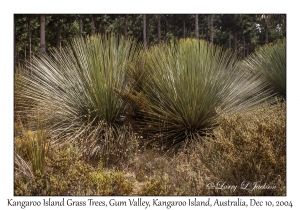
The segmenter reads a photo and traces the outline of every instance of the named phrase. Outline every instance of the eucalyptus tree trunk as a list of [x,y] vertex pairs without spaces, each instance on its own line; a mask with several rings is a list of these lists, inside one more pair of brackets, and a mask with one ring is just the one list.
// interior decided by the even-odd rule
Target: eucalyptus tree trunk
[[213,44],[213,16],[211,13],[210,18],[210,43]]
[[229,44],[228,48],[231,49],[232,48],[231,43],[231,32],[229,30],[229,35],[228,40]]
[[92,14],[91,19],[91,35],[95,35],[95,27],[94,18]]
[[40,46],[41,54],[46,54],[46,49],[45,34],[45,15],[40,15]]
[[268,26],[269,25],[265,24],[265,44],[268,44]]
[[82,38],[82,18],[80,17],[78,21],[79,21],[79,37]]
[[247,57],[246,56],[246,46],[245,37],[243,37],[243,58]]
[[247,43],[247,45],[246,56],[250,55],[249,54],[250,43]]
[[234,50],[236,53],[237,49],[237,33],[238,32],[234,31]]
[[147,41],[146,28],[147,24],[146,21],[147,23],[146,19],[146,15],[144,13],[143,18],[143,35],[144,47],[147,48]]
[[185,17],[183,20],[183,37],[186,38],[186,26]]
[[158,44],[160,44],[161,40],[161,17],[159,13],[158,15]]
[[59,20],[58,26],[57,33],[56,48],[60,50],[61,48],[61,24]]
[[28,47],[29,53],[28,51],[29,55],[29,59],[31,59],[31,53],[32,55],[31,50],[31,18],[32,17],[28,16]]
[[196,14],[195,17],[195,38],[198,39],[199,39],[199,32],[198,19],[198,14]]
[[147,43],[149,44],[150,43],[149,38],[150,37],[149,32],[149,23],[150,23],[149,19],[149,15],[147,15],[146,18],[146,31]]
[[14,65],[16,68],[17,64],[17,46],[16,31],[16,21],[15,19],[14,26]]
[[126,40],[127,38],[127,16],[125,13],[124,20],[124,25],[123,23],[124,27],[124,36]]

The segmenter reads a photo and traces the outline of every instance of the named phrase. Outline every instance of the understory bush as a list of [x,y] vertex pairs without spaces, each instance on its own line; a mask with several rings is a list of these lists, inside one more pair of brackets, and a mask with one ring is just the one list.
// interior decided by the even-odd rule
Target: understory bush
[[46,161],[47,170],[43,173],[39,172],[30,177],[19,174],[15,174],[14,185],[14,195],[32,195],[36,196],[39,195],[56,196],[58,195],[63,196],[104,195],[108,196],[117,195],[131,195],[133,192],[134,180],[129,180],[124,172],[110,169],[110,170],[104,168],[102,163],[100,160],[98,167],[93,167],[82,160],[78,148],[69,145],[67,148],[57,148],[53,149],[52,153]]
[[[195,145],[192,153],[197,154],[198,158],[210,171],[214,178],[211,181],[215,183],[219,182],[228,185],[237,185],[238,189],[234,192],[229,192],[225,190],[216,190],[216,195],[285,195],[286,187],[286,104],[279,102],[274,105],[265,105],[258,108],[251,112],[240,114],[230,115],[222,114],[219,120],[219,125],[213,132],[214,138],[207,137],[202,143]],[[264,186],[266,189],[258,189],[254,186]]]

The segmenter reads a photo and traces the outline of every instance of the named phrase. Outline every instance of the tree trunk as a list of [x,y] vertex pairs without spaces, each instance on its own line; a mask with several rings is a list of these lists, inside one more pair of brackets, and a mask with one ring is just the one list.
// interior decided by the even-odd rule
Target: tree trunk
[[243,58],[247,57],[246,56],[246,46],[245,37],[243,37]]
[[249,56],[249,52],[250,44],[249,42],[247,45],[247,51],[246,56]]
[[124,36],[126,40],[127,38],[127,16],[125,13],[124,20]]
[[143,18],[143,35],[144,47],[147,48],[147,43],[146,28],[147,25],[146,20],[146,16],[144,13]]
[[268,27],[266,23],[265,28],[265,44],[268,44]]
[[149,44],[150,43],[149,40],[150,35],[149,30],[149,21],[150,23],[149,19],[149,15],[147,15],[146,18],[146,31],[147,43]]
[[210,43],[213,44],[213,16],[211,13],[210,18]]
[[[14,26],[14,65],[16,68],[17,64],[17,46],[16,31],[16,21],[15,19]],[[15,70],[14,72],[16,72]],[[16,17],[15,18],[16,20]]]
[[199,39],[199,32],[198,19],[198,14],[196,14],[195,17],[195,38],[198,39]]
[[183,37],[186,38],[186,26],[185,17],[183,20]]
[[158,44],[160,44],[161,40],[161,17],[159,13],[158,18]]
[[80,16],[79,21],[79,37],[82,38],[82,19]]
[[231,32],[229,30],[229,35],[228,39],[229,43],[229,46],[228,46],[230,50],[232,48],[231,43]]
[[164,39],[166,43],[167,40],[167,31],[168,29],[167,20],[165,21],[164,34]]
[[59,51],[61,48],[61,25],[60,20],[59,20],[57,32],[57,33],[56,47]]
[[31,18],[32,17],[28,16],[28,47],[29,53],[28,51],[29,55],[29,59],[31,59],[31,53],[32,55],[31,50]]
[[95,35],[95,27],[94,18],[92,14],[91,19],[91,34],[92,36]]
[[45,15],[40,15],[40,40],[41,54],[46,54],[46,50],[45,35]]
[[238,32],[234,31],[234,50],[236,53],[237,49],[237,33]]

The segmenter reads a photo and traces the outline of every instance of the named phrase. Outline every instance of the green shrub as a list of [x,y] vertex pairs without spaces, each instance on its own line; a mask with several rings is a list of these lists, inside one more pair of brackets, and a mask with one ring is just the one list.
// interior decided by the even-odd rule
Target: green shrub
[[124,172],[106,169],[102,167],[100,162],[99,167],[95,168],[83,161],[78,148],[73,146],[70,146],[65,148],[53,148],[52,153],[47,160],[46,163],[47,170],[43,174],[39,172],[34,174],[34,176],[27,177],[22,174],[15,175],[14,186],[14,191],[15,195],[31,195],[38,196],[36,195],[57,196],[77,196],[100,195],[131,195],[133,192],[134,180],[129,180]]
[[109,35],[97,35],[83,39],[77,38],[73,40],[59,51],[52,51],[50,55],[35,56],[27,66],[30,73],[24,72],[19,79],[24,88],[20,89],[20,93],[16,97],[22,96],[23,98],[32,100],[45,113],[46,119],[51,128],[56,134],[60,134],[61,139],[79,139],[99,123],[103,121],[110,126],[122,124],[122,117],[125,104],[116,93],[115,89],[121,89],[126,85],[126,81],[124,69],[128,61],[132,60],[135,52],[135,41],[111,34]]
[[123,97],[126,98],[134,104],[139,106],[143,116],[138,120],[137,125],[149,139],[163,142],[169,147],[177,146],[188,139],[192,139],[195,135],[204,133],[215,126],[219,115],[216,111],[217,107],[227,113],[231,113],[252,108],[269,97],[269,92],[265,85],[258,76],[238,69],[237,61],[237,57],[230,52],[222,49],[216,46],[212,46],[203,40],[185,39],[177,42],[174,41],[167,45],[154,46],[140,58],[145,60],[142,62],[138,62],[137,69],[132,70],[135,76],[138,71],[142,76],[139,92],[135,90],[131,92],[123,93]]
[[25,159],[28,160],[32,168],[33,173],[39,173],[37,172],[43,173],[45,164],[45,159],[47,155],[50,144],[48,133],[44,128],[43,130],[41,115],[40,113],[37,113],[36,118],[37,116],[35,128],[35,131],[29,129],[23,126],[22,122],[19,117],[19,120],[15,124],[15,136],[14,140],[15,148],[15,154],[19,155]]
[[286,97],[286,39],[284,39],[262,46],[249,56],[243,62],[243,68],[251,71],[255,73],[260,75],[264,78],[266,83],[268,83],[281,97]]

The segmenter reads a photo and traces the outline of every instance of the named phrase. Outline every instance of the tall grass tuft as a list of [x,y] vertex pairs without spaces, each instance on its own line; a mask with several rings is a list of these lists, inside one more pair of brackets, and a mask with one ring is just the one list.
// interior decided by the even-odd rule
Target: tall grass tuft
[[280,95],[285,98],[286,96],[286,38],[269,44],[261,47],[258,49],[248,57],[247,57],[243,63],[244,68],[254,72],[254,73],[259,74],[264,78],[266,83],[270,84],[271,87]]
[[28,73],[21,75],[19,80],[26,86],[19,95],[26,99],[31,99],[42,110],[46,113],[46,118],[53,128],[60,133],[69,134],[75,139],[86,131],[86,128],[98,124],[101,120],[110,125],[121,124],[121,116],[124,109],[124,103],[116,94],[115,89],[121,89],[125,84],[125,78],[124,69],[126,62],[132,60],[136,47],[135,42],[129,38],[125,40],[124,38],[113,34],[88,37],[84,39],[77,38],[73,40],[59,51],[53,50],[50,55],[34,57],[31,62],[27,64]]
[[219,47],[211,45],[203,40],[186,39],[182,40],[174,41],[167,45],[155,46],[145,53],[142,59],[146,59],[144,63],[141,72],[143,76],[142,94],[139,98],[143,113],[143,117],[139,122],[140,128],[152,139],[165,142],[169,146],[180,145],[177,143],[183,143],[187,139],[191,139],[195,135],[202,134],[216,125],[219,116],[216,110],[220,109],[227,113],[232,113],[249,109],[254,107],[264,101],[270,96],[270,92],[259,76],[239,69],[237,64],[238,58],[229,51],[226,51]]

